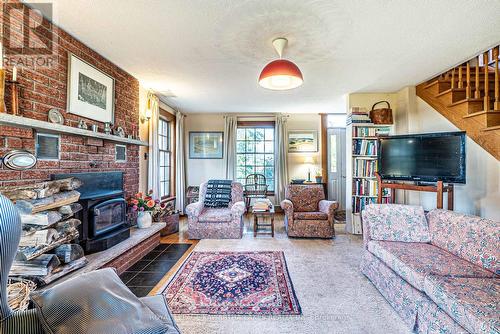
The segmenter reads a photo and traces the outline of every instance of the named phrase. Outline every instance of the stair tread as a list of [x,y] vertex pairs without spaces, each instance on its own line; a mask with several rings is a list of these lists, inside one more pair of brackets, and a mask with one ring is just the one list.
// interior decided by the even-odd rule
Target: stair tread
[[452,107],[458,105],[469,102],[472,102],[483,103],[483,99],[481,98],[477,99],[475,98],[471,98],[467,99],[468,98],[461,100],[455,102],[448,105],[448,107]]
[[463,117],[466,118],[467,118],[476,116],[484,114],[500,114],[500,110],[490,110],[486,111],[482,110],[483,111],[474,112]]
[[459,91],[465,91],[465,88],[451,88],[446,90],[445,90],[441,92],[436,95],[437,97],[440,96],[444,95],[450,92]]
[[495,126],[489,127],[488,127],[482,130],[485,131],[489,131],[500,130],[500,125]]

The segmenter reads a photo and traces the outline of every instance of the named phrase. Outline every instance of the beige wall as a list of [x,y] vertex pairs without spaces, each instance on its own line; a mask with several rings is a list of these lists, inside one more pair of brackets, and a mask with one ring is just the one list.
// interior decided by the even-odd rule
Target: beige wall
[[[300,154],[298,153],[289,153],[288,160],[289,178],[306,178],[308,169],[303,163],[306,156],[313,156],[315,163],[313,174],[316,167],[320,169],[321,163],[320,116],[317,114],[290,114],[288,121],[288,130],[318,130],[318,135],[319,151],[315,153]],[[197,185],[212,178],[224,178],[224,168],[222,159],[190,159],[187,157],[186,169],[187,185]],[[224,131],[224,114],[188,114],[185,123],[186,153],[188,156],[189,148],[189,131]],[[246,117],[245,120],[250,120]]]
[[198,185],[210,179],[223,179],[224,177],[223,159],[189,159],[189,131],[224,131],[224,121],[223,114],[188,114],[185,119],[185,141],[186,163],[186,178],[187,186],[194,185]]

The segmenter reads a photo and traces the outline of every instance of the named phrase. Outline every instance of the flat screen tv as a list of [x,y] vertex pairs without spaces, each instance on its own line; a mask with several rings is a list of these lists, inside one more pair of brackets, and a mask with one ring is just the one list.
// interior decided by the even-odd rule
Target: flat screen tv
[[422,134],[400,135],[381,137],[378,144],[378,172],[383,179],[418,181],[427,182],[432,182],[441,181],[449,183],[466,183],[466,169],[465,132],[446,132],[444,133],[434,133]]

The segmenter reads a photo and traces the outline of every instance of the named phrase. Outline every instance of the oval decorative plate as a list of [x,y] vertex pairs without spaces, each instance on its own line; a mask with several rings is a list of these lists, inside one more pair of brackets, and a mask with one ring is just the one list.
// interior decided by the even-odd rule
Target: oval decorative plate
[[37,158],[30,152],[22,150],[14,150],[7,153],[3,158],[3,162],[6,167],[13,170],[26,170],[32,168],[37,162]]
[[60,112],[56,109],[50,109],[48,115],[48,120],[53,123],[60,124],[64,124],[64,118]]

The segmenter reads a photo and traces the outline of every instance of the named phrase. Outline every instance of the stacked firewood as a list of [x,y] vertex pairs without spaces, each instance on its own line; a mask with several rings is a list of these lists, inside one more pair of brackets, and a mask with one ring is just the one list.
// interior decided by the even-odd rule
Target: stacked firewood
[[82,247],[76,243],[72,243],[78,236],[78,226],[82,223],[73,216],[83,208],[77,202],[81,194],[76,190],[82,185],[81,181],[75,178],[64,179],[44,182],[31,185],[0,187],[0,192],[15,203],[20,215],[23,230],[16,257],[10,272],[9,276],[27,278],[36,282],[39,286],[47,284],[68,273],[84,266],[87,262]]

